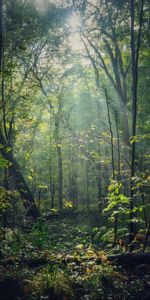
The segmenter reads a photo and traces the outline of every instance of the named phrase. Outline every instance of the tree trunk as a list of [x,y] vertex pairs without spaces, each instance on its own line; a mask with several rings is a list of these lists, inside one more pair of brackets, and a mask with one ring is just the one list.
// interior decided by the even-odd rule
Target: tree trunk
[[112,173],[112,177],[114,181],[115,179],[115,168],[114,153],[114,145],[113,147],[114,143],[114,137],[112,127],[111,117],[110,114],[110,110],[108,97],[106,89],[105,88],[105,93],[106,103],[107,109],[108,119],[109,129],[111,141],[111,157]]
[[89,197],[90,199],[89,194],[89,183],[90,185],[89,178],[89,169],[88,162],[85,162],[85,166],[86,178],[86,203],[87,209],[89,212],[90,204],[90,200]]
[[[4,159],[5,159],[10,163],[9,167],[9,171],[10,175],[12,175],[16,188],[19,192],[21,197],[23,200],[24,207],[25,207],[27,211],[26,214],[31,217],[35,218],[39,217],[39,212],[34,201],[34,199],[30,190],[26,183],[24,178],[21,173],[19,166],[14,157],[12,151],[7,152],[7,144],[3,135],[2,129],[0,127],[0,141],[1,147],[0,151]],[[3,35],[2,16],[2,0],[0,0],[0,74],[2,71],[2,62],[3,54],[2,56],[3,50]],[[2,83],[1,81],[1,85],[2,87]]]
[[[110,114],[110,110],[108,97],[106,89],[105,90],[106,104],[107,108],[108,120],[109,128],[111,139],[111,156],[112,172],[112,178],[114,182],[115,178],[115,168],[114,151],[114,146],[113,148],[114,142],[114,134],[113,134],[111,118]],[[118,215],[116,212],[114,220],[114,238],[113,247],[117,246],[116,245],[118,232]],[[116,207],[113,209],[117,210],[117,204]]]
[[120,148],[120,138],[119,134],[118,119],[118,115],[116,110],[115,117],[116,128],[117,138],[117,162],[118,168],[117,172],[118,174],[117,178],[118,176],[118,181],[122,180],[121,179],[121,174],[120,165],[121,161]]
[[23,201],[23,204],[26,210],[27,210],[26,214],[36,219],[38,216],[39,218],[39,212],[35,203],[34,200],[33,196],[28,186],[25,181],[24,177],[23,177],[19,167],[19,165],[16,161],[13,155],[12,151],[7,151],[6,143],[1,130],[0,128],[0,140],[1,148],[0,150],[3,157],[5,159],[9,162],[9,172],[13,179],[17,190],[18,190]]
[[148,239],[150,236],[150,218],[149,220],[147,230],[145,236],[145,238],[143,247],[143,251],[145,251],[147,246],[148,240]]
[[50,151],[49,166],[49,179],[50,195],[50,205],[52,210],[54,207],[55,189],[54,178],[53,174],[52,161],[52,143],[51,130],[52,132],[51,123],[51,109],[50,107],[49,114],[49,147]]
[[61,92],[58,97],[58,111],[55,116],[55,140],[57,153],[58,161],[58,206],[60,211],[62,211],[63,207],[63,174],[62,157],[62,146],[60,134],[60,122],[62,118],[62,112],[63,104]]
[[142,0],[141,1],[140,16],[139,33],[138,31],[137,48],[135,45],[135,0],[131,0],[130,2],[131,14],[131,47],[132,67],[132,136],[133,138],[131,150],[131,178],[130,199],[130,229],[129,227],[130,235],[130,239],[129,241],[131,246],[130,247],[130,251],[134,250],[133,249],[132,242],[134,238],[135,224],[134,226],[133,220],[134,216],[133,212],[134,204],[134,198],[133,200],[134,195],[134,191],[133,186],[134,188],[133,178],[135,175],[135,166],[136,146],[134,138],[136,135],[136,130],[137,110],[137,97],[138,77],[138,65],[139,51],[141,43],[141,32],[143,20],[143,5],[144,1]]
[[63,179],[62,164],[62,156],[61,149],[60,145],[57,145],[58,161],[58,204],[60,211],[63,209],[63,202],[62,189]]
[[3,2],[4,1],[0,0],[0,71],[1,73],[2,63],[2,55],[3,45],[2,47],[3,41],[3,33],[2,18],[2,10]]

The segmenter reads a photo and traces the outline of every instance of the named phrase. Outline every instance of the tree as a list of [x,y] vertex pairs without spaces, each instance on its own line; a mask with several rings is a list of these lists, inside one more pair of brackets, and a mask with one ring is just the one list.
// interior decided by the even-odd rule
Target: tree
[[[40,217],[39,216],[39,212],[34,201],[32,194],[25,181],[19,169],[19,166],[14,157],[12,151],[10,143],[9,145],[9,140],[6,132],[6,128],[5,119],[2,120],[4,120],[3,125],[5,134],[5,138],[2,129],[2,122],[0,125],[0,140],[1,148],[0,150],[2,155],[9,163],[9,170],[14,180],[15,185],[19,192],[23,201],[23,203],[27,211],[26,214],[34,218]],[[3,88],[4,88],[3,83],[3,79],[4,73],[3,75],[4,68],[3,70],[4,65],[3,58],[3,50],[4,52],[3,45],[3,22],[2,18],[3,4],[1,0],[0,5],[0,56],[0,63],[1,83],[1,92],[2,106],[5,105],[4,101],[4,93]],[[4,110],[3,113],[4,115]]]
[[[133,179],[135,175],[135,158],[136,152],[135,154],[136,146],[135,140],[136,134],[137,113],[137,104],[138,96],[137,98],[138,86],[138,70],[139,58],[139,54],[141,43],[142,28],[143,22],[143,11],[144,1],[142,0],[140,1],[139,22],[139,27],[137,40],[137,44],[136,45],[135,38],[135,0],[131,0],[130,2],[131,8],[131,55],[132,59],[131,63],[132,69],[132,136],[133,140],[131,146],[131,189],[130,198],[131,196],[130,203],[130,211],[131,209],[130,218],[130,243],[133,243],[132,242],[134,238],[134,230],[135,232],[133,219],[134,215],[133,213],[134,203],[133,197],[134,195],[134,188]],[[131,244],[131,250],[133,248]]]
[[[129,30],[128,23],[129,13],[128,4],[126,1],[122,1],[120,5],[118,1],[110,1],[106,0],[104,1],[100,1],[95,4],[90,3],[89,6],[87,4],[87,12],[84,12],[83,21],[83,27],[81,30],[81,34],[86,44],[86,46],[90,55],[90,58],[94,63],[96,65],[104,71],[104,73],[114,88],[119,98],[120,104],[120,109],[122,113],[122,125],[123,135],[126,146],[130,147],[129,142],[130,132],[128,116],[128,111],[127,107],[128,101],[127,78],[130,66],[130,59],[128,59],[129,55],[128,46],[128,38]],[[124,14],[121,14],[122,10],[124,10]],[[90,21],[90,27],[89,24],[89,19]]]

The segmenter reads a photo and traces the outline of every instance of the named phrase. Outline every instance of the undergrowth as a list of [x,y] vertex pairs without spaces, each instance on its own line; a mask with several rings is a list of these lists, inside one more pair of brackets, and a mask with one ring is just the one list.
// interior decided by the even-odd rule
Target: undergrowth
[[[47,223],[41,221],[32,226],[29,232],[25,233],[21,230],[17,229],[7,229],[2,236],[1,251],[0,280],[1,300],[12,300],[12,296],[7,293],[9,284],[10,290],[16,285],[17,292],[13,294],[13,300],[47,300],[83,300],[118,299],[143,299],[144,288],[148,291],[150,287],[148,283],[150,277],[148,268],[142,278],[139,271],[132,272],[132,270],[122,269],[113,265],[107,258],[109,251],[112,253],[111,242],[111,234],[105,236],[105,228],[93,227],[83,224],[79,225],[72,221],[64,220],[59,220]],[[124,246],[120,242],[114,252],[125,252]]]

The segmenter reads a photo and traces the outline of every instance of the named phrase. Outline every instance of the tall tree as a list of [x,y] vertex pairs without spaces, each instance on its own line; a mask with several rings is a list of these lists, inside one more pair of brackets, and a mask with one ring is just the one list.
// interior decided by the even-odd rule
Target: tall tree
[[[132,242],[134,238],[134,224],[133,220],[134,214],[133,215],[134,202],[133,198],[134,194],[134,184],[135,168],[136,146],[135,139],[136,133],[137,113],[137,106],[138,94],[137,96],[138,88],[138,72],[139,56],[139,52],[141,44],[141,39],[143,20],[143,10],[144,0],[140,0],[139,15],[139,25],[137,41],[136,42],[135,33],[135,13],[136,9],[135,8],[136,2],[135,0],[131,0],[130,2],[131,10],[131,53],[132,61],[131,59],[132,71],[132,137],[133,139],[131,147],[131,182],[130,203],[130,211],[131,209],[130,216],[130,243],[133,243]],[[133,248],[131,244],[131,250]]]
[[[81,35],[86,43],[86,47],[90,55],[90,59],[98,66],[104,71],[104,73],[114,88],[119,98],[120,102],[120,109],[122,113],[122,127],[124,140],[126,145],[130,148],[129,142],[130,132],[128,116],[128,111],[127,107],[128,101],[127,78],[131,62],[127,59],[125,59],[125,51],[128,57],[128,50],[125,50],[124,45],[123,39],[127,38],[126,39],[126,48],[128,43],[128,38],[129,28],[128,23],[129,13],[128,4],[125,0],[120,3],[116,1],[110,1],[106,0],[104,1],[100,1],[95,4],[91,1],[89,7],[87,4],[87,12],[84,12],[83,21],[83,29],[81,29]],[[122,14],[123,9],[125,13]]]
[[[19,166],[14,157],[12,151],[11,146],[9,142],[8,138],[5,131],[5,138],[2,129],[4,125],[5,128],[5,124],[2,124],[2,121],[0,124],[0,143],[1,145],[0,150],[2,155],[9,163],[9,170],[14,180],[15,185],[20,194],[20,195],[23,200],[24,207],[26,208],[26,214],[31,217],[35,218],[39,217],[39,212],[35,203],[34,200],[33,196],[24,178],[21,173]],[[2,68],[3,60],[3,22],[2,18],[3,10],[3,4],[1,0],[0,3],[0,65],[1,85],[1,102],[5,105],[3,97],[4,97],[4,93],[3,88],[4,88],[3,83],[3,76],[5,76],[1,73],[3,72]]]

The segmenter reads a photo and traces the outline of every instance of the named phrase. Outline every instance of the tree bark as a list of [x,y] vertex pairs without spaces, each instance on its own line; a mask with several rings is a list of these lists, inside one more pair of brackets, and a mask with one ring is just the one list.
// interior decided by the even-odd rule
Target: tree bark
[[150,218],[149,220],[147,230],[145,236],[145,238],[143,247],[143,251],[145,251],[147,246],[148,240],[148,239],[150,236]]
[[39,218],[39,212],[35,203],[34,200],[33,196],[20,170],[19,165],[16,161],[13,155],[12,151],[7,151],[7,146],[1,130],[0,128],[0,140],[1,148],[0,150],[2,155],[9,163],[9,173],[12,177],[15,184],[16,188],[20,194],[21,197],[23,201],[23,204],[26,210],[26,214],[29,216],[34,218],[35,220],[38,216]]
[[134,188],[133,178],[135,175],[135,168],[136,148],[136,144],[134,138],[136,135],[136,131],[137,111],[137,101],[138,75],[138,65],[139,53],[141,42],[141,32],[143,20],[143,8],[144,0],[141,0],[140,16],[139,27],[138,38],[137,42],[137,46],[136,48],[135,41],[135,0],[131,0],[130,2],[131,14],[131,56],[132,60],[131,64],[132,68],[132,137],[133,139],[131,147],[131,175],[130,202],[130,229],[129,227],[130,235],[130,239],[129,241],[131,246],[130,247],[130,251],[134,250],[133,249],[132,242],[134,238],[135,224],[134,226],[133,220],[134,216],[133,212],[134,204],[134,191],[133,186]]
[[7,147],[1,129],[0,130],[0,140],[1,148],[0,150],[2,155],[9,163],[9,172],[12,177],[15,184],[16,188],[20,194],[21,197],[23,201],[23,204],[27,212],[26,213],[27,215],[32,217],[36,219],[38,216],[39,218],[39,212],[35,203],[34,200],[33,196],[24,178],[21,173],[19,165],[16,161],[13,155],[12,151],[7,151]]
[[88,212],[90,207],[90,203],[89,188],[90,183],[89,178],[89,169],[88,162],[89,161],[85,162],[85,166],[86,180],[86,205]]
[[121,172],[120,165],[121,161],[120,148],[120,138],[119,134],[118,119],[118,115],[116,110],[115,115],[116,130],[117,136],[117,162],[118,168],[117,173],[118,171],[118,175],[117,178],[118,176],[118,181],[122,180],[121,179]]
[[52,131],[51,124],[51,109],[50,107],[49,114],[49,143],[50,151],[49,166],[49,178],[50,182],[49,180],[50,192],[50,205],[52,210],[54,207],[54,203],[55,205],[54,201],[55,195],[55,187],[53,175],[52,160],[52,144],[51,129]]
[[63,179],[62,164],[62,159],[61,146],[59,145],[57,145],[58,161],[58,203],[60,211],[63,209],[63,200],[62,189]]
[[63,105],[62,99],[61,96],[61,92],[58,97],[58,111],[55,116],[55,140],[57,153],[58,161],[58,206],[60,211],[62,211],[63,207],[63,172],[62,155],[62,151],[61,149],[62,145],[59,130],[60,132],[60,126],[61,116]]
[[2,47],[3,41],[3,32],[2,17],[2,10],[3,2],[4,1],[0,0],[0,71],[1,73],[2,65],[2,55],[3,45]]
[[109,129],[111,141],[111,157],[112,173],[112,177],[114,181],[115,179],[115,168],[114,153],[114,146],[113,148],[114,140],[113,142],[114,138],[113,132],[112,128],[112,125],[110,113],[109,101],[108,98],[107,91],[105,88],[105,95],[107,110],[108,119]]

